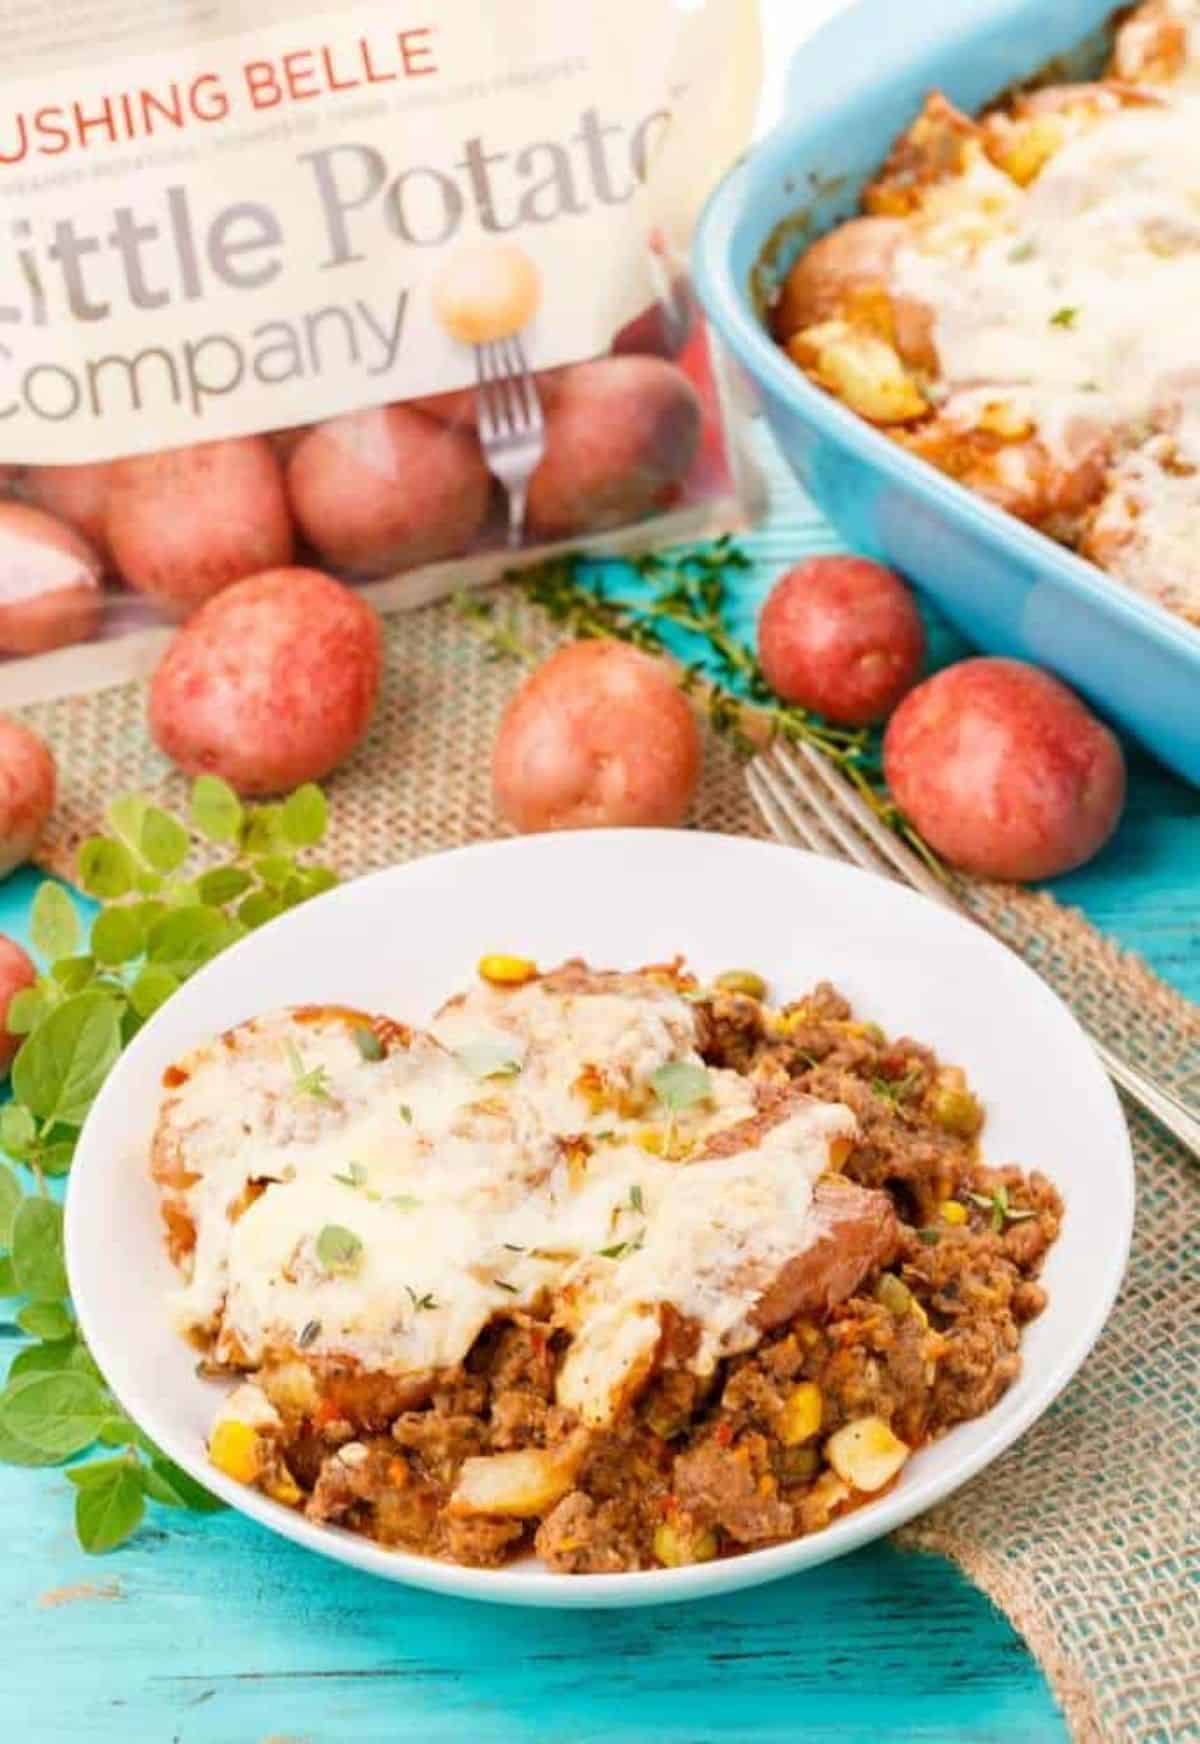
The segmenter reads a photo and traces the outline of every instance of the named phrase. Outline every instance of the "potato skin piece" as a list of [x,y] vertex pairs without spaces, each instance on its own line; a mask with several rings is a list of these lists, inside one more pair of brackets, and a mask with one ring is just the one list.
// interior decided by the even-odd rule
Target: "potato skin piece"
[[800,1314],[824,1314],[852,1295],[870,1272],[889,1263],[899,1249],[900,1228],[892,1202],[885,1192],[861,1188],[848,1181],[832,1177],[819,1181],[814,1191],[813,1208],[816,1238],[804,1252],[789,1260],[749,1316],[753,1324],[766,1331]]
[[160,749],[188,774],[217,773],[246,796],[270,795],[325,776],[351,753],[368,728],[382,675],[382,631],[376,612],[348,588],[315,570],[277,569],[237,583],[209,601],[175,636],[151,682],[149,715],[151,732]]

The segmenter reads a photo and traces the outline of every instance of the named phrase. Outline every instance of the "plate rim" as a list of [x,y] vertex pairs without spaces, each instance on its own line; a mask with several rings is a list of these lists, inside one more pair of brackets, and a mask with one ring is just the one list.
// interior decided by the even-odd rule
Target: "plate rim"
[[[335,1526],[315,1523],[218,1472],[139,1388],[119,1354],[115,1365],[127,1384],[112,1389],[134,1420],[184,1469],[238,1512],[308,1550],[378,1577],[431,1592],[514,1606],[565,1608],[609,1608],[681,1602],[750,1588],[817,1566],[893,1531],[959,1489],[1023,1436],[1050,1407],[1082,1366],[1108,1321],[1127,1270],[1134,1220],[1136,1181],[1130,1133],[1117,1094],[1079,1021],[1064,1000],[1002,939],[894,880],[831,858],[768,840],[713,831],[606,829],[490,839],[415,857],[353,878],[272,921],[210,962],[186,983],[188,989],[227,975],[240,950],[259,934],[310,922],[314,909],[338,906],[363,885],[401,879],[416,868],[505,854],[550,852],[565,839],[620,839],[633,853],[661,842],[719,842],[753,854],[792,857],[835,870],[854,882],[885,886],[892,898],[938,914],[950,927],[969,926],[974,937],[1014,965],[1035,996],[1051,1002],[1076,1033],[1119,1147],[1120,1203],[1111,1203],[1113,1240],[1100,1292],[1040,1373],[1028,1397],[989,1425],[1004,1401],[971,1423],[979,1439],[948,1474],[921,1475],[818,1532],[774,1546],[690,1567],[565,1576],[542,1569],[479,1569],[389,1548]],[[66,1190],[64,1237],[69,1276],[88,1274],[74,1260],[91,1238],[82,1183],[101,1167],[85,1144],[94,1115],[89,1112]],[[159,1017],[155,1014],[132,1041],[102,1089],[94,1110],[119,1095],[120,1081]],[[96,1322],[87,1290],[72,1297],[81,1330],[107,1377],[105,1356],[93,1336]]]

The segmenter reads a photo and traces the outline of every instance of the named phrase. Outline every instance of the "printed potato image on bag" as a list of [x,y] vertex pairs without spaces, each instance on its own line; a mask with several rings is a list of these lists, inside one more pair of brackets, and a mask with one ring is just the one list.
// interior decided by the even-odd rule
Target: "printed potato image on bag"
[[703,198],[748,138],[758,88],[756,9],[730,0],[511,0],[499,9],[464,0],[312,10],[276,0],[163,10],[113,2],[63,7],[63,29],[51,38],[31,21],[8,40],[0,142],[5,247],[0,260],[0,692],[17,702],[147,670],[163,638],[136,634],[180,622],[236,582],[297,566],[368,587],[374,601],[413,606],[502,572],[525,553],[567,540],[609,550],[719,531],[738,523],[741,471],[716,360],[687,278],[687,241]]

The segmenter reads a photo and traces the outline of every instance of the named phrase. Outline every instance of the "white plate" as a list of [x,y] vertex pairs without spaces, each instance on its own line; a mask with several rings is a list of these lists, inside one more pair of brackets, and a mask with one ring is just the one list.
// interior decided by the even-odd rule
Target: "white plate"
[[[190,981],[138,1035],[105,1085],[84,1130],[71,1177],[65,1230],[74,1301],[90,1346],[126,1409],[178,1462],[236,1508],[305,1546],[384,1577],[497,1602],[578,1606],[665,1602],[754,1585],[848,1552],[927,1508],[994,1459],[1042,1413],[1078,1368],[1101,1331],[1122,1276],[1132,1224],[1133,1172],[1127,1133],[1113,1090],[1069,1011],[1017,958],[978,929],[905,889],[832,862],[761,842],[693,833],[608,831],[545,836],[479,845],[395,868],[341,887],[252,935]],[[471,982],[477,958],[486,950],[518,951],[548,965],[575,954],[603,966],[633,966],[683,953],[702,974],[743,966],[764,972],[777,996],[794,997],[824,977],[843,990],[863,1017],[924,1040],[965,1068],[987,1106],[986,1157],[1045,1171],[1064,1193],[1068,1214],[1044,1272],[1050,1304],[1024,1337],[1024,1372],[995,1409],[914,1456],[894,1491],[820,1533],[779,1547],[689,1568],[607,1576],[556,1577],[531,1560],[501,1571],[471,1570],[387,1549],[305,1518],[223,1477],[205,1461],[204,1441],[217,1398],[216,1385],[196,1378],[194,1353],[169,1329],[161,1304],[173,1278],[144,1161],[163,1069],[186,1048],[256,1013],[295,1002],[344,1002],[420,1023],[452,991]]]

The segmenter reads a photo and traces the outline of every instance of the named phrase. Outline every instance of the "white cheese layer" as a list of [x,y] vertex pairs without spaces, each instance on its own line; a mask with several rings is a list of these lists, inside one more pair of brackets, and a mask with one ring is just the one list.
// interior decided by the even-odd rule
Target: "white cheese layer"
[[535,986],[510,994],[472,993],[437,1020],[441,1040],[420,1033],[384,1059],[364,1058],[345,1024],[300,1022],[286,1014],[260,1022],[239,1045],[215,1044],[186,1063],[191,1076],[170,1098],[170,1122],[194,1181],[185,1198],[198,1233],[190,1280],[173,1302],[183,1329],[217,1328],[217,1356],[255,1365],[272,1349],[351,1359],[368,1369],[403,1375],[454,1366],[495,1314],[549,1304],[575,1341],[563,1372],[563,1401],[600,1423],[618,1407],[639,1362],[655,1353],[664,1305],[697,1326],[693,1365],[701,1372],[755,1338],[749,1315],[782,1266],[808,1240],[813,1182],[830,1167],[830,1144],[855,1131],[845,1108],[806,1103],[733,1156],[708,1160],[697,1155],[709,1136],[755,1114],[755,1086],[734,1072],[708,1070],[701,1098],[672,1114],[655,1094],[651,1079],[663,1064],[699,1065],[694,1010],[685,1000],[658,990],[553,992]]
[[[1200,359],[1195,318],[1200,305],[1200,94],[1193,83],[1154,88],[1162,102],[1116,111],[1091,120],[1053,156],[1031,185],[991,212],[984,234],[950,237],[935,213],[914,223],[912,240],[896,254],[894,289],[932,309],[945,418],[972,429],[988,406],[999,402],[1038,431],[1055,460],[1070,470],[1077,462],[1081,432],[1109,433],[1118,458],[1164,430],[1171,433],[1180,467],[1200,466]],[[1162,599],[1169,584],[1172,609],[1200,613],[1194,561],[1170,576],[1147,575],[1147,550],[1159,561],[1178,551],[1172,527],[1183,494],[1171,476],[1150,464],[1140,475],[1138,515],[1151,527],[1145,540],[1101,556],[1106,568]]]

